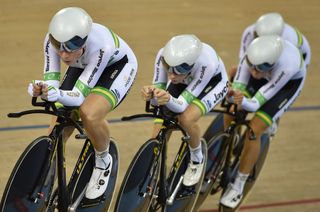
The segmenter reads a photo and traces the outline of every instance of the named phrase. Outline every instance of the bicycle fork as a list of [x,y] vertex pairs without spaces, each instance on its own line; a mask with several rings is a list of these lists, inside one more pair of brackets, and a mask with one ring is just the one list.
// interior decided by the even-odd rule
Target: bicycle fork
[[167,152],[166,144],[164,144],[163,146],[162,144],[161,159],[160,173],[159,188],[159,194],[158,199],[159,197],[159,203],[163,206],[165,206],[168,193],[168,186],[166,180],[166,150]]
[[229,183],[231,179],[231,175],[230,177],[231,171],[232,162],[233,150],[234,146],[236,141],[235,141],[238,137],[234,134],[227,138],[225,142],[227,142],[227,153],[225,167],[224,165],[223,171],[221,183],[222,188],[226,188]]
[[63,135],[63,131],[62,129],[61,133],[58,138],[58,148],[57,152],[58,168],[58,207],[60,211],[66,211],[68,210],[68,206],[70,201],[68,189],[66,185],[66,171],[65,169],[66,167],[64,155],[64,148]]
[[47,181],[49,180],[50,182],[50,178],[54,178],[55,165],[54,161],[56,146],[52,141],[50,141],[51,143],[48,150],[46,150],[50,152],[47,154],[49,154],[44,163],[44,165],[42,169],[43,170],[38,184],[37,184],[33,190],[30,195],[30,199],[35,203],[36,203],[41,199],[45,197],[44,194],[45,196],[44,190],[43,192],[44,187],[49,186]]

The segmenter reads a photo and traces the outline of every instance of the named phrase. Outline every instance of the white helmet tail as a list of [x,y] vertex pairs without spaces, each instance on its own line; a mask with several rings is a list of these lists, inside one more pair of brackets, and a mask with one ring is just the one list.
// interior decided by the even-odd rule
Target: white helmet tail
[[277,35],[281,36],[285,24],[281,14],[277,13],[267,13],[259,17],[255,24],[255,32],[256,32],[258,36],[271,35]]

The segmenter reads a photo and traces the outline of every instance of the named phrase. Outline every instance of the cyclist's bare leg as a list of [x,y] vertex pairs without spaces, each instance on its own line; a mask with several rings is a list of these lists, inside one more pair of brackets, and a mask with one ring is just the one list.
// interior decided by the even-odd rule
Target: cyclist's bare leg
[[200,128],[197,122],[199,122],[198,121],[202,115],[200,109],[196,106],[193,104],[192,104],[187,107],[187,108],[183,113],[179,115],[179,122],[186,131],[187,131],[191,138],[189,145],[192,147],[190,148],[195,148],[199,146],[200,144],[201,135],[200,132]]
[[260,138],[262,134],[268,127],[268,125],[264,123],[261,119],[256,116],[254,116],[250,122],[250,125],[256,136],[256,140],[249,140],[249,134],[247,131],[244,146],[241,156],[239,170],[235,179],[234,183],[228,185],[227,189],[221,198],[220,201],[223,205],[234,208],[239,204],[242,198],[244,186],[248,177],[256,162],[259,156],[260,150]]
[[156,119],[154,124],[153,127],[151,135],[151,138],[156,138],[156,137],[160,131],[160,130],[162,126],[162,122],[159,121],[161,120]]
[[89,137],[94,147],[98,151],[104,151],[108,148],[110,139],[109,127],[106,118],[107,114],[112,110],[110,103],[102,96],[95,94],[91,93],[85,100],[83,104],[81,105],[80,110],[80,116],[83,122],[85,130]]
[[246,137],[242,154],[240,162],[240,166],[239,170],[240,172],[245,174],[249,174],[253,168],[258,158],[260,151],[260,137],[269,126],[258,117],[254,116],[250,122],[250,125],[256,136],[256,140],[250,140],[248,134],[249,133],[246,133]]
[[108,123],[105,118],[106,116],[112,109],[111,105],[105,97],[95,94],[91,93],[86,98],[84,102],[80,108],[80,116],[87,134],[89,137],[94,147],[95,151],[95,166],[89,182],[87,188],[85,195],[87,199],[95,199],[103,195],[107,187],[109,180],[111,170],[112,166],[112,158],[108,151],[110,141],[110,137]]
[[184,175],[183,184],[187,186],[192,186],[199,182],[203,169],[203,155],[201,145],[201,140],[200,129],[198,121],[202,115],[200,109],[196,105],[192,104],[187,107],[187,108],[183,113],[179,115],[179,121],[182,127],[187,131],[190,136],[191,140],[189,141],[190,157],[190,161],[187,169]]

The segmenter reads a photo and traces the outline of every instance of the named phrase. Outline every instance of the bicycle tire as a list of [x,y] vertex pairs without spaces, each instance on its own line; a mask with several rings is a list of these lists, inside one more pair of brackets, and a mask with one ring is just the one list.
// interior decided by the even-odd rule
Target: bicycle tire
[[224,144],[223,146],[223,141],[227,139],[229,135],[223,132],[221,132],[212,137],[208,142],[208,150],[207,163],[205,169],[205,174],[196,204],[195,205],[195,210],[199,209],[209,194],[213,195],[214,194],[221,190],[220,183],[220,179],[223,167],[224,167],[226,156],[226,149]]
[[209,142],[211,139],[215,137],[218,133],[222,133],[224,130],[224,115],[223,113],[219,113],[210,124],[202,137],[207,141]]
[[[270,142],[270,137],[266,134],[262,134],[260,142],[261,142],[261,146],[259,155],[258,159],[245,184],[243,193],[243,197],[241,201],[237,207],[233,209],[220,204],[219,205],[219,211],[222,212],[233,212],[238,210],[249,195],[257,179],[260,174],[266,159],[269,148]],[[235,167],[234,165],[233,176],[233,180],[239,168],[239,162],[238,163]],[[224,189],[222,193],[221,196],[224,192]]]
[[[177,195],[172,204],[173,205],[166,204],[165,209],[164,211],[169,212],[176,212],[193,211],[196,202],[200,191],[205,172],[203,170],[203,172],[199,181],[200,182],[195,185],[190,187],[183,186],[182,184],[178,191],[178,195]],[[190,162],[190,158],[189,154],[190,154],[188,146],[187,147],[187,151],[185,151],[183,157],[182,156],[182,161],[177,164],[174,162],[172,167],[176,167],[176,171],[174,171],[172,178],[168,180],[169,186],[169,190],[171,194],[174,189],[175,189],[178,183],[180,178],[185,172],[188,166],[189,160]],[[205,140],[201,140],[202,144],[202,150],[204,158],[204,167],[206,167],[207,159],[207,145]],[[183,142],[182,145],[184,145]]]
[[[36,139],[28,145],[24,151],[20,156],[13,169],[5,188],[0,205],[0,211],[39,211],[43,210],[46,206],[48,200],[52,191],[52,187],[54,183],[54,179],[55,171],[51,168],[55,168],[55,160],[50,161],[50,156],[53,152],[54,145],[51,138],[47,136],[43,136]],[[44,184],[41,190],[41,196],[35,204],[30,198],[31,193],[37,185],[38,182],[45,167],[51,169],[46,174]],[[53,164],[49,165],[52,161]]]
[[115,211],[122,212],[131,211],[129,212],[138,211],[148,211],[152,200],[154,198],[154,194],[156,186],[159,176],[160,161],[159,148],[159,141],[155,139],[150,139],[142,145],[138,151],[135,155],[126,173],[121,185],[118,195],[115,207]]

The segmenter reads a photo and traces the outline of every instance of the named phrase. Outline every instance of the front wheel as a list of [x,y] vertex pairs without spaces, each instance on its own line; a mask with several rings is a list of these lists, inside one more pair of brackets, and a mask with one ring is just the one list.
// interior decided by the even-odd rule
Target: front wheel
[[123,212],[130,211],[130,212],[135,211],[148,211],[150,205],[155,193],[159,175],[160,161],[159,141],[155,139],[151,139],[142,145],[134,157],[126,173],[121,185],[116,202],[115,211]]
[[40,211],[45,208],[51,194],[54,181],[56,161],[53,153],[54,145],[51,138],[46,136],[35,139],[32,143],[30,143],[27,147],[18,160],[10,176],[3,194],[0,206],[0,211]]

